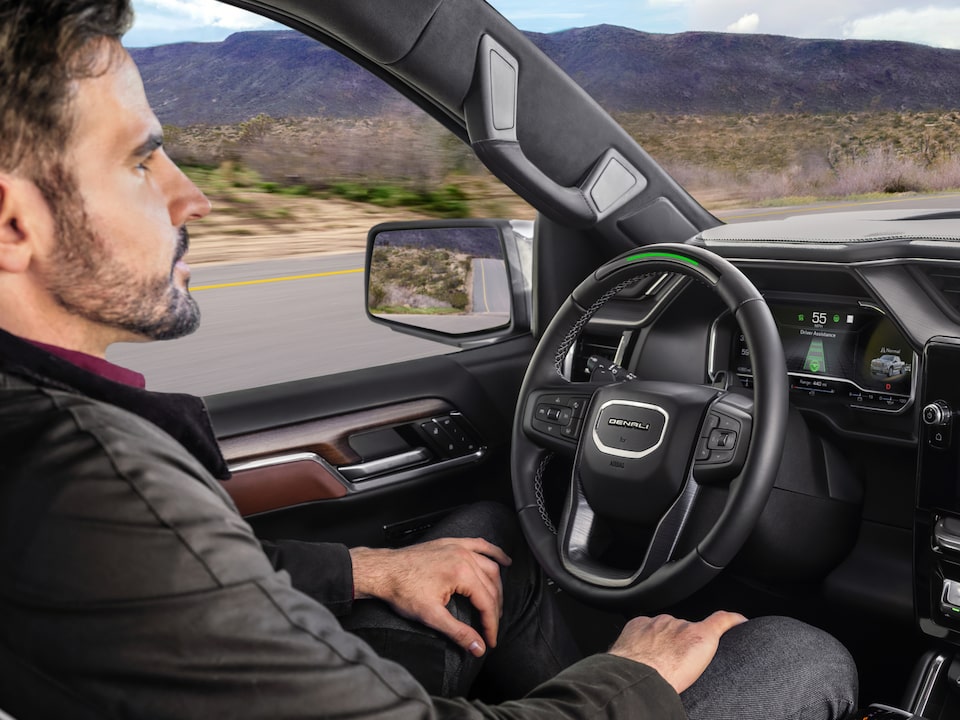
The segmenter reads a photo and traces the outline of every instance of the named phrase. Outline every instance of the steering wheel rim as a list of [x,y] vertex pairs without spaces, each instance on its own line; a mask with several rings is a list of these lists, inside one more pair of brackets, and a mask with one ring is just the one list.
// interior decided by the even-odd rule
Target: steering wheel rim
[[[759,291],[733,264],[702,247],[682,244],[658,244],[625,253],[605,264],[589,276],[567,298],[543,334],[529,364],[518,398],[511,449],[511,471],[516,508],[524,535],[545,572],[564,590],[591,604],[616,608],[663,607],[691,595],[728,565],[754,528],[772,489],[783,448],[786,427],[788,386],[783,352],[776,325]],[[662,272],[676,273],[702,282],[718,294],[741,327],[751,354],[754,379],[754,401],[745,414],[748,432],[740,440],[740,450],[725,505],[715,523],[685,556],[671,556],[696,497],[700,462],[693,460],[698,448],[690,448],[682,486],[656,487],[661,479],[653,477],[642,481],[665,497],[677,491],[653,533],[654,539],[640,568],[634,573],[618,573],[589,557],[585,539],[571,540],[583,534],[582,519],[594,509],[585,494],[581,462],[599,446],[603,462],[609,454],[630,456],[642,455],[638,468],[667,450],[659,448],[666,437],[670,446],[669,413],[660,407],[674,401],[668,396],[689,386],[659,388],[657,383],[618,382],[602,387],[566,381],[562,374],[562,361],[589,319],[615,295],[644,276]],[[584,391],[593,398],[583,414],[583,430],[577,438],[573,472],[559,531],[555,536],[546,515],[539,483],[546,464],[555,450],[570,449],[571,438],[552,437],[533,427],[537,412],[550,405],[541,401],[583,396]],[[707,390],[693,392],[689,409],[680,408],[671,432],[679,432],[678,444],[689,435],[682,418],[726,413],[715,404],[742,405],[735,395],[716,390],[712,398]],[[623,446],[640,452],[616,452],[597,438],[611,425],[645,429],[660,421],[660,443],[651,450],[657,429],[639,447]],[[619,493],[631,491],[628,467],[618,479],[613,492],[595,490],[594,500],[602,501],[605,510],[615,513]],[[601,388],[611,392],[604,404],[616,411],[614,416],[600,409]],[[676,467],[663,456],[651,476]],[[656,567],[646,568],[656,542],[670,547],[659,547]],[[636,420],[620,418],[636,407]],[[625,400],[637,389],[642,400]],[[694,441],[703,437],[699,420]],[[657,401],[643,402],[651,391]],[[665,522],[665,540],[658,541]],[[726,414],[739,416],[736,407]]]

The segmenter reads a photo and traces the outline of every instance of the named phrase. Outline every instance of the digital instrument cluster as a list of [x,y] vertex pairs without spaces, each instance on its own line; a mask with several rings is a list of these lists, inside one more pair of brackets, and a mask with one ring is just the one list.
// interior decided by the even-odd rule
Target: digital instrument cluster
[[[851,407],[884,412],[899,412],[909,404],[913,393],[914,352],[892,322],[877,309],[864,304],[824,303],[814,300],[802,302],[767,299],[778,328],[789,374],[791,393],[817,399],[840,401]],[[746,387],[752,387],[752,369],[750,353],[742,333],[736,332],[731,363],[741,384]]]

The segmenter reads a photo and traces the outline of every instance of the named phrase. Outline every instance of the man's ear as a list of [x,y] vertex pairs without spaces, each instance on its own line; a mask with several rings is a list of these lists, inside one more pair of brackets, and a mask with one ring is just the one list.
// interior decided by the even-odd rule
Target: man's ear
[[37,234],[42,226],[49,225],[48,218],[44,216],[46,207],[38,188],[31,182],[0,172],[0,272],[21,273],[25,271],[36,248]]

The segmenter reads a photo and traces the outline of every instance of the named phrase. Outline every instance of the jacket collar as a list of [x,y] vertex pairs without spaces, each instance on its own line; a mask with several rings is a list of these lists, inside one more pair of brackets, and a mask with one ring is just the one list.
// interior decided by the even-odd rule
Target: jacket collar
[[153,392],[112,381],[84,369],[0,329],[0,370],[28,379],[42,386],[80,394],[134,413],[158,426],[178,441],[206,467],[215,478],[226,479],[230,474],[217,442],[207,410],[202,400],[191,395]]

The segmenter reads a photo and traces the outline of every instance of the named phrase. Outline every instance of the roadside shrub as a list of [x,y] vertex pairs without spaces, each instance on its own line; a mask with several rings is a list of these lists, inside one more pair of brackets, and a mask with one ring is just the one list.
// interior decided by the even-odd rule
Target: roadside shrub
[[466,196],[456,185],[447,185],[435,192],[429,192],[425,194],[423,207],[426,211],[436,214],[441,217],[452,218],[469,217],[469,210]]
[[312,194],[311,188],[305,185],[299,184],[294,185],[282,185],[278,187],[276,191],[282,194],[290,196],[308,196]]
[[839,196],[874,193],[898,193],[924,190],[924,170],[915,160],[899,156],[892,147],[876,147],[869,150],[862,156],[837,164],[835,182],[829,189],[829,194]]
[[383,305],[387,294],[385,288],[380,284],[371,282],[369,286],[368,297],[369,307],[373,308],[377,308]]

